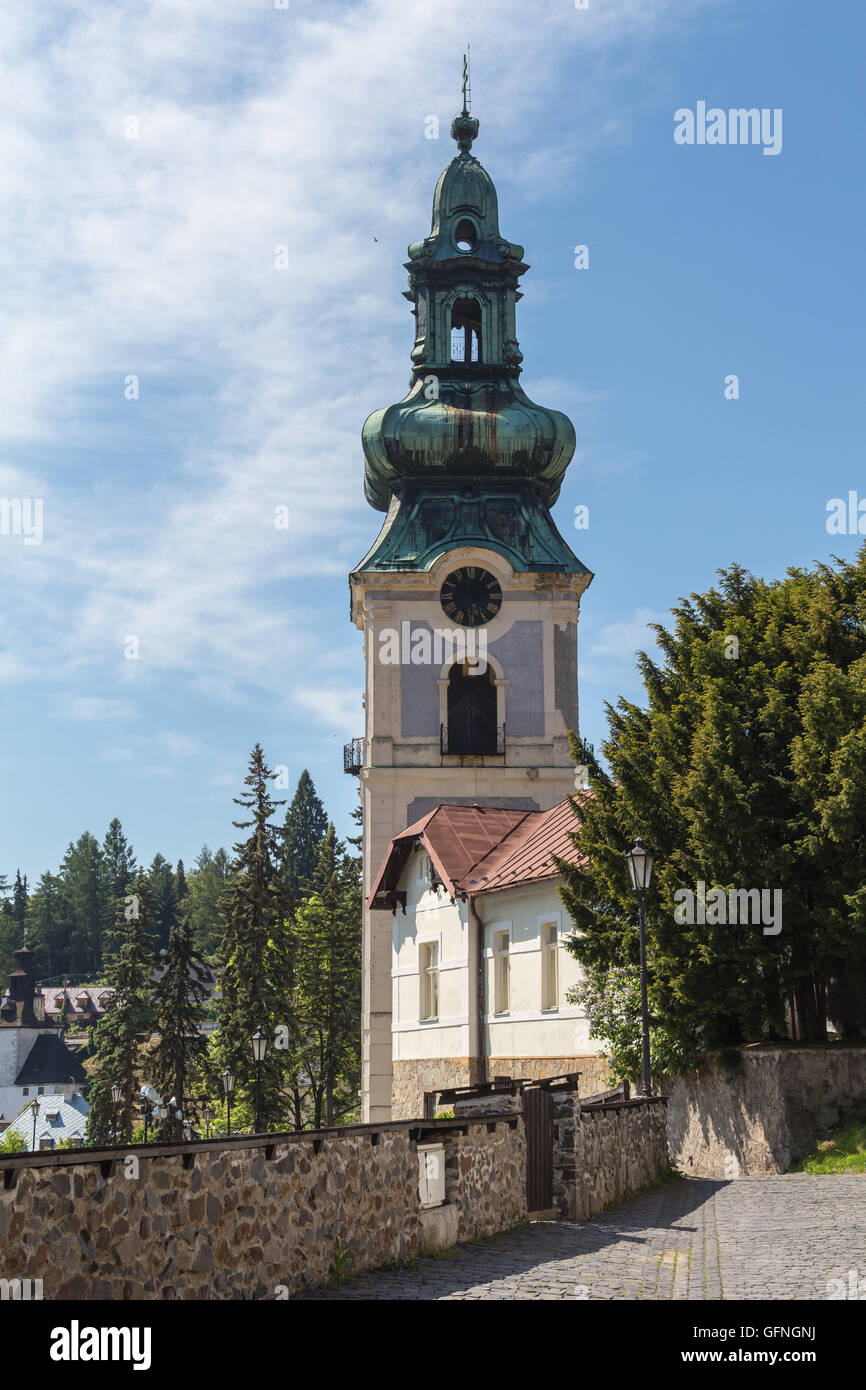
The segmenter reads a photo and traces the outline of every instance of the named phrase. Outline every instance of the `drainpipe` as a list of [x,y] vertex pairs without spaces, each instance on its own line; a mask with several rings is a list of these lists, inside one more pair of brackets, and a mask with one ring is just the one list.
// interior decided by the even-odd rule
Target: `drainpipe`
[[484,925],[475,907],[475,895],[467,894],[468,909],[477,926],[478,959],[477,966],[476,999],[476,1008],[478,1083],[487,1082],[487,1062],[484,1039]]

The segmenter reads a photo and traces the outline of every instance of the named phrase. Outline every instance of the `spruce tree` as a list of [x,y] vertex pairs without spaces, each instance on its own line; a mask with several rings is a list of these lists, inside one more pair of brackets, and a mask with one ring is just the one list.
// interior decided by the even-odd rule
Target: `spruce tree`
[[62,910],[60,879],[49,873],[44,873],[40,878],[34,892],[29,896],[27,910],[27,939],[36,956],[36,966],[40,975],[49,979],[54,979],[68,968],[68,940],[65,928],[65,916]]
[[177,903],[175,895],[175,881],[171,866],[161,853],[157,853],[151,864],[148,877],[153,925],[158,950],[163,950],[167,948],[170,931],[175,919]]
[[16,875],[12,900],[12,914],[17,924],[17,934],[23,942],[26,938],[26,921],[28,898],[28,884],[26,875],[22,878],[20,870],[16,870]]
[[[168,949],[159,962],[164,969],[154,987],[155,1022],[158,1041],[152,1055],[153,1083],[166,1102],[174,1094],[185,1119],[191,1121],[197,1111],[191,1095],[200,1080],[206,1042],[200,1028],[206,1013],[204,1003],[208,995],[205,966],[194,950],[189,910],[184,906],[179,911],[170,931]],[[182,1137],[182,1121],[177,1121],[174,1126],[177,1139]]]
[[250,1099],[253,1093],[254,1069],[251,1038],[259,1027],[266,1034],[269,1044],[262,1076],[263,1106],[273,1119],[281,1104],[279,1095],[284,1059],[274,1044],[277,1028],[291,1029],[286,920],[291,906],[279,869],[279,830],[273,822],[274,812],[283,802],[273,800],[268,786],[275,776],[267,767],[260,744],[255,744],[245,782],[249,793],[233,801],[251,813],[250,819],[232,823],[250,834],[235,845],[230,877],[221,909],[225,925],[219,955],[222,970],[218,1033],[215,1050],[220,1067],[230,1066],[236,1077],[236,1095]]
[[65,915],[64,930],[67,934],[70,974],[96,979],[100,971],[108,900],[101,847],[93,835],[85,831],[74,844],[70,842],[60,869],[63,908]]
[[213,854],[205,844],[195,862],[195,867],[187,877],[189,907],[191,914],[194,945],[199,954],[210,962],[218,949],[223,929],[219,903],[225,893],[230,872],[230,860],[225,850],[221,847]]
[[294,982],[299,1045],[299,1082],[307,1086],[313,1102],[313,1126],[331,1125],[355,1111],[360,1080],[361,883],[358,863],[337,839],[333,824],[329,824],[319,848],[309,895],[297,907],[294,917],[295,974]]
[[113,948],[112,938],[119,908],[137,871],[134,850],[124,834],[120,820],[115,817],[110,823],[102,844],[102,859],[106,898],[106,913],[105,942],[106,954],[110,954]]
[[89,1091],[88,1139],[93,1143],[108,1142],[115,1121],[110,1088],[115,1082],[121,1085],[122,1100],[118,1112],[118,1130],[129,1141],[137,1112],[137,1098],[142,1079],[142,1049],[149,1036],[154,1018],[152,975],[155,962],[147,877],[141,871],[131,886],[130,900],[120,906],[115,934],[116,952],[108,961],[107,976],[113,992],[105,1013],[93,1031],[94,1064]]
[[285,888],[294,900],[299,899],[308,889],[315,870],[319,845],[327,832],[328,822],[324,808],[308,771],[304,769],[299,779],[296,790],[285,819],[281,855],[282,870]]

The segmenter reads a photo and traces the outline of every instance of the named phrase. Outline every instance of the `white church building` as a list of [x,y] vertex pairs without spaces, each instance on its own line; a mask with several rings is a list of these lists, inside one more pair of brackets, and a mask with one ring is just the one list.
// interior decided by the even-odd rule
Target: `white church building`
[[571,924],[558,893],[559,879],[554,857],[575,863],[575,850],[569,833],[576,825],[571,804],[567,799],[547,812],[501,809],[472,805],[441,805],[394,838],[370,893],[369,906],[392,913],[392,1117],[407,1118],[424,1115],[426,1092],[503,1077],[533,1079],[579,1070],[583,1094],[604,1088],[605,1068],[583,1010],[567,997],[580,978],[579,965],[567,948]]
[[379,536],[350,576],[352,620],[364,636],[365,734],[346,746],[344,767],[360,781],[366,904],[363,933],[362,1094],[364,1120],[377,1121],[417,1111],[422,1090],[476,1080],[481,1067],[547,1075],[599,1067],[580,1014],[565,998],[577,970],[563,943],[569,929],[549,866],[537,873],[519,853],[559,834],[576,778],[569,734],[579,735],[577,635],[581,598],[594,577],[559,532],[551,514],[576,444],[573,426],[563,412],[534,403],[523,390],[516,317],[525,249],[502,236],[494,182],[471,151],[480,126],[465,104],[451,129],[459,151],[437,181],[430,234],[408,247],[409,299],[414,320],[410,389],[403,399],[370,415],[362,431],[366,499],[384,515]]

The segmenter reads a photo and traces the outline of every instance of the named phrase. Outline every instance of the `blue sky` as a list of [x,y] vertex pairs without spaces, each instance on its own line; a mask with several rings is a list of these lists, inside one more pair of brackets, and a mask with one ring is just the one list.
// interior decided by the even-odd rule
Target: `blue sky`
[[[3,234],[0,238],[0,497],[45,499],[42,544],[0,533],[1,871],[38,877],[85,828],[100,836],[116,814],[145,862],[157,852],[191,863],[202,844],[231,844],[233,807],[256,738],[293,785],[305,765],[343,834],[357,785],[341,771],[341,743],[362,732],[360,636],[349,623],[347,572],[367,550],[382,518],[363,503],[360,430],[367,413],[404,395],[412,336],[403,265],[407,244],[427,234],[434,181],[455,150],[447,130],[458,105],[461,53],[470,42],[477,154],[498,183],[502,234],[525,245],[529,265],[517,322],[528,394],[574,419],[579,443],[555,516],[595,579],[583,602],[580,642],[582,732],[598,745],[604,734],[603,702],[640,694],[633,654],[681,595],[711,585],[716,568],[736,560],[765,576],[857,549],[858,537],[826,534],[826,501],[866,487],[859,412],[863,391],[863,15],[854,6],[771,0],[596,0],[583,12],[564,0],[528,7],[513,0],[438,3],[239,0],[144,0],[122,7],[90,2],[0,16]],[[674,111],[697,105],[783,109],[783,149],[674,144]],[[575,505],[589,506],[589,529],[573,530]],[[589,246],[589,269],[574,269],[575,245]],[[739,376],[740,399],[725,400],[724,378]],[[425,139],[427,116],[440,117],[440,139]],[[275,246],[288,247],[288,270],[275,268]],[[274,527],[274,507],[286,505],[288,529]],[[138,399],[125,399],[128,376],[138,377]]]

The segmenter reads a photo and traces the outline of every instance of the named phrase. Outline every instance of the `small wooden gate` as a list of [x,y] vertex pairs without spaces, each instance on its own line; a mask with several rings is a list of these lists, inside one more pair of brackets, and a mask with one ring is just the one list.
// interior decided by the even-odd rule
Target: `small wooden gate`
[[539,1087],[527,1087],[523,1093],[523,1102],[527,1151],[527,1206],[529,1212],[546,1211],[551,1209],[553,1204],[553,1107],[551,1094],[547,1089]]

